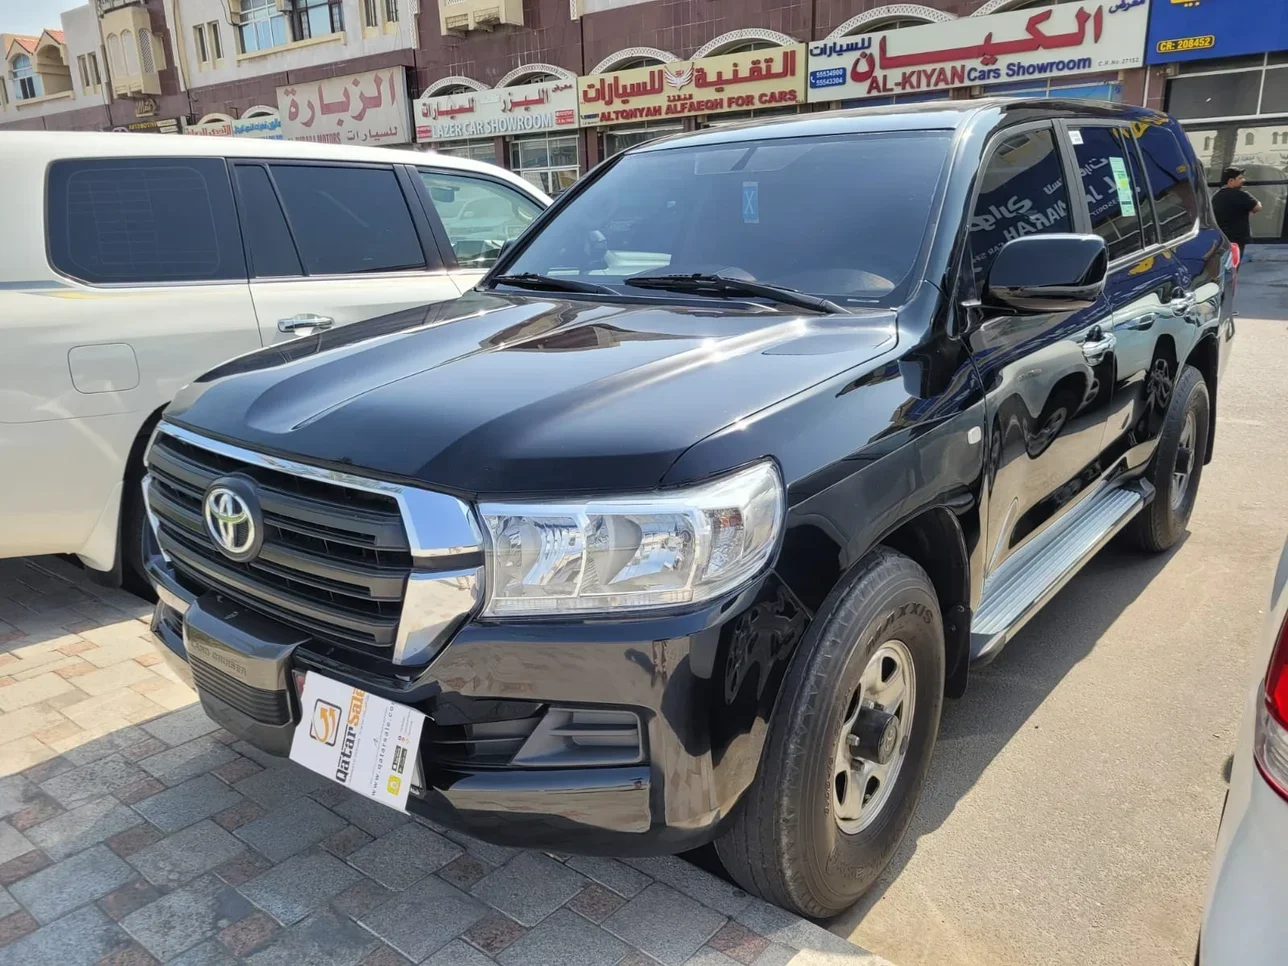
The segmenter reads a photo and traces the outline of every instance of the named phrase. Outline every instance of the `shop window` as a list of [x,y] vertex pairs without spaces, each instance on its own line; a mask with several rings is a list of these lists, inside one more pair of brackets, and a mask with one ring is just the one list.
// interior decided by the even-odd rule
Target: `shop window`
[[1288,68],[1266,70],[1260,109],[1261,114],[1277,114],[1288,113]]
[[392,169],[330,165],[279,165],[273,165],[271,171],[293,231],[305,271],[311,275],[355,274],[424,268],[426,262],[402,191]]
[[1166,242],[1187,234],[1192,228],[1198,216],[1198,203],[1196,195],[1196,172],[1192,171],[1187,155],[1169,127],[1152,125],[1146,127],[1137,137],[1155,207],[1162,240]]
[[603,137],[605,150],[604,157],[609,158],[633,146],[647,142],[663,136],[680,132],[684,129],[680,123],[663,123],[651,124],[647,123],[623,128],[613,128],[605,129]]
[[575,182],[579,174],[578,136],[574,135],[549,136],[544,134],[528,137],[514,138],[509,143],[510,169],[551,196],[557,195]]
[[1259,94],[1262,80],[1262,72],[1253,70],[1230,73],[1176,78],[1168,83],[1168,112],[1183,118],[1228,117],[1254,115],[1258,113]]
[[513,188],[487,179],[466,177],[422,168],[419,172],[442,222],[458,262],[462,268],[487,268],[494,264],[504,244],[520,235],[542,210],[536,202]]
[[51,263],[66,275],[91,283],[148,284],[179,281],[207,281],[246,277],[242,245],[224,162],[217,159],[105,159],[54,161],[49,171],[47,204]]
[[243,228],[252,277],[277,277],[298,276],[303,274],[299,257],[288,226],[265,168],[259,165],[237,165],[235,169]]
[[489,138],[485,139],[454,141],[434,145],[434,152],[444,155],[469,159],[493,164],[497,163],[494,141]]
[[1073,228],[1069,213],[1069,196],[1064,173],[1052,132],[1047,128],[1013,135],[1004,139],[992,154],[978,181],[978,196],[969,228],[972,254],[972,267],[977,293],[981,292],[984,279],[995,255],[1007,241],[1029,234],[1070,232]]

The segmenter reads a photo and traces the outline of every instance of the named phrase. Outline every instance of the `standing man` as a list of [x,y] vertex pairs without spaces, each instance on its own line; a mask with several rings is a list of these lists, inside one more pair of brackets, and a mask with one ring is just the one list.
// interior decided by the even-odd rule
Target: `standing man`
[[1261,211],[1263,205],[1242,188],[1245,182],[1244,169],[1229,166],[1223,171],[1222,180],[1224,186],[1215,193],[1212,200],[1216,221],[1229,240],[1239,246],[1239,254],[1241,258],[1246,254],[1246,247],[1251,242],[1249,218],[1251,214]]

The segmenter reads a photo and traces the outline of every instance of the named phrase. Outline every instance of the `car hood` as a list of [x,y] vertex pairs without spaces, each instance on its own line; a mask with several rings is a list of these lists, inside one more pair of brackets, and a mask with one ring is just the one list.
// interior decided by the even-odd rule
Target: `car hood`
[[894,313],[878,310],[854,315],[798,316],[745,303],[619,303],[474,292],[454,301],[397,313],[251,353],[209,372],[181,391],[165,417],[194,430],[267,452],[435,486],[468,495],[633,490],[655,487],[685,448],[894,346]]

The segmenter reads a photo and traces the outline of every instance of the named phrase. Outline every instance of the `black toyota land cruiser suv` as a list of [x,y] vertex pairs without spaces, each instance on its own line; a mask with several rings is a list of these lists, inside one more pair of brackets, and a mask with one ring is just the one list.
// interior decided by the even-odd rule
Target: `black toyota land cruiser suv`
[[[603,163],[546,210],[466,297],[308,337],[234,360],[191,384],[170,407],[150,444],[145,492],[158,546],[148,565],[160,599],[152,624],[163,654],[186,662],[207,712],[235,734],[284,756],[301,719],[300,682],[315,673],[425,714],[409,810],[491,842],[602,854],[674,853],[713,841],[729,873],[747,890],[812,917],[851,905],[884,868],[908,826],[930,765],[944,696],[962,695],[971,665],[987,661],[1116,532],[1150,552],[1170,548],[1186,528],[1213,439],[1218,383],[1232,337],[1233,258],[1213,219],[1201,169],[1179,126],[1162,113],[1088,102],[985,100],[807,115],[653,141]],[[429,209],[413,212],[430,236],[450,244],[450,233]]]

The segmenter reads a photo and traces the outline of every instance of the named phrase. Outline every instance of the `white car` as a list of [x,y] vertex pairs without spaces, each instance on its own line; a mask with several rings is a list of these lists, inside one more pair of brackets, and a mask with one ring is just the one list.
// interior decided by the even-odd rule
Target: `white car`
[[1205,966],[1278,966],[1288,959],[1288,918],[1283,914],[1288,901],[1288,590],[1288,548],[1286,544],[1275,574],[1263,643],[1254,664],[1265,672],[1250,690],[1234,757],[1229,792],[1221,823],[1205,913],[1201,929],[1198,961]]
[[[495,166],[436,154],[253,139],[98,133],[0,132],[6,236],[0,283],[0,557],[53,553],[76,553],[96,579],[112,584],[141,574],[141,453],[161,411],[181,386],[225,360],[269,344],[292,341],[327,328],[456,297],[479,281],[503,243],[514,238],[549,204],[549,198],[522,179]],[[481,205],[500,213],[489,227],[490,248],[480,246],[477,219],[460,215]]]

